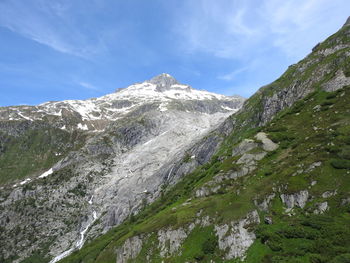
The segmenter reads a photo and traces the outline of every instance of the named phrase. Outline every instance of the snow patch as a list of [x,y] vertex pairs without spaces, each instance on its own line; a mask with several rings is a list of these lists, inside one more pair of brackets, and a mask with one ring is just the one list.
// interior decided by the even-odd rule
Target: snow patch
[[161,103],[159,106],[159,111],[163,112],[168,110],[167,106],[166,108],[167,104],[165,103]]
[[88,130],[88,128],[86,124],[84,124],[78,123],[77,128],[83,130]]
[[93,195],[92,195],[88,202],[90,205],[94,202],[92,202],[93,198]]
[[225,110],[232,111],[237,110],[226,106],[221,106],[221,108]]
[[18,112],[18,115],[27,120],[32,121],[34,120],[30,118],[25,116],[20,112]]
[[24,181],[20,182],[20,185],[23,185],[31,181],[31,179],[29,178],[25,179]]
[[52,174],[53,173],[53,169],[51,167],[49,170],[45,172],[37,178],[43,178],[48,176]]

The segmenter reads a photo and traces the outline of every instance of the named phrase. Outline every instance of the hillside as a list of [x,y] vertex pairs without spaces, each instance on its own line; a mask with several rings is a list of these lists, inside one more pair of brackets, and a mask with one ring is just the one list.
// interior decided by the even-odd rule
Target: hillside
[[80,250],[65,258],[62,262],[268,262],[350,262],[350,186],[349,182],[350,166],[350,100],[350,77],[349,72],[350,58],[350,27],[347,22],[337,33],[315,47],[310,55],[287,70],[278,80],[262,88],[245,102],[241,110],[234,114],[209,136],[221,135],[225,138],[211,161],[197,168],[172,187],[165,189],[158,200],[146,207],[137,215],[130,216],[127,221],[98,238],[90,241]]
[[241,107],[244,99],[239,97],[230,97],[193,89],[189,86],[181,84],[168,74],[162,74],[149,80],[135,84],[102,97],[85,100],[72,100],[57,102],[49,102],[35,106],[16,106],[0,108],[0,221],[1,225],[0,238],[0,262],[20,262],[27,258],[33,262],[48,262],[52,258],[59,259],[80,248],[88,237],[97,237],[122,222],[131,215],[135,215],[144,207],[158,198],[165,186],[174,184],[183,176],[208,161],[224,138],[218,136],[207,138],[208,133],[219,126],[230,115]]

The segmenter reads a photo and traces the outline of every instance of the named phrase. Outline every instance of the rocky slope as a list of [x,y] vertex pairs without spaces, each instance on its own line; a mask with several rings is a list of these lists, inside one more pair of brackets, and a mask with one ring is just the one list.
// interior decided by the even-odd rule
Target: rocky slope
[[183,175],[192,171],[199,165],[207,162],[223,139],[219,136],[205,137],[231,114],[240,108],[244,100],[239,97],[228,97],[194,89],[186,85],[179,84],[174,78],[167,74],[162,74],[152,79],[120,90],[100,98],[78,101],[49,102],[36,106],[5,107],[0,109],[0,166],[1,190],[0,203],[1,243],[0,262],[20,262],[26,258],[26,262],[55,262],[81,247],[88,237],[95,237],[107,231],[113,226],[118,225],[161,195],[168,185],[174,185]]
[[90,241],[80,250],[65,258],[62,262],[272,262],[349,262],[350,258],[350,186],[349,182],[350,160],[350,26],[348,21],[337,33],[315,47],[309,56],[291,67],[276,81],[262,88],[244,103],[243,107],[207,136],[207,140],[218,135],[226,137],[210,161],[185,176],[174,186],[166,189],[158,199],[139,213],[97,239]]

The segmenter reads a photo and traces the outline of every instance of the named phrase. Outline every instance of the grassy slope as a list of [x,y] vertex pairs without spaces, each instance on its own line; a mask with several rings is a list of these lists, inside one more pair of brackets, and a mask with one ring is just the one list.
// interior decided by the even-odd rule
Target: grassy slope
[[0,156],[0,184],[10,183],[16,180],[29,177],[33,174],[37,174],[45,171],[51,167],[55,163],[64,157],[68,152],[80,148],[85,140],[86,136],[78,132],[70,133],[61,129],[53,128],[43,125],[43,128],[28,129],[23,135],[16,137],[3,135],[2,141],[4,142]]

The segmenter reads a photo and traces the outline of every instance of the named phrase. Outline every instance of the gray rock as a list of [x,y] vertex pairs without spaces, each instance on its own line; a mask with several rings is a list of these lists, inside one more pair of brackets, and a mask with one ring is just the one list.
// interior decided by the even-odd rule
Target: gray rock
[[328,204],[328,202],[324,202],[316,204],[316,208],[317,207],[314,211],[313,213],[316,214],[322,214],[328,210],[329,209]]
[[266,133],[262,132],[260,132],[254,137],[258,140],[261,141],[262,145],[262,148],[266,151],[273,151],[277,149],[278,148],[278,144],[277,144],[272,141],[267,137]]
[[135,259],[141,251],[143,242],[141,237],[137,236],[132,236],[134,237],[129,238],[124,242],[123,246],[117,249],[116,252],[117,258],[116,262],[119,263],[126,263],[131,261],[129,260]]
[[255,209],[247,215],[244,219],[232,222],[230,224],[218,225],[215,226],[216,235],[218,236],[218,242],[220,250],[225,251],[225,259],[228,260],[235,258],[239,258],[243,260],[245,258],[245,254],[247,250],[253,243],[256,238],[253,230],[248,228],[248,226],[256,225],[260,223],[259,215]]
[[267,153],[263,151],[264,152],[254,153],[247,153],[243,154],[241,158],[237,161],[237,164],[253,165],[258,161],[264,158]]
[[337,190],[333,190],[335,191],[327,191],[322,194],[323,199],[324,198],[328,198],[336,195],[337,194]]
[[254,204],[262,211],[268,212],[266,211],[268,211],[270,202],[275,198],[275,193],[273,193],[269,195],[260,203],[259,204],[257,200],[254,200]]
[[345,76],[343,71],[342,70],[338,70],[340,71],[337,71],[336,76],[327,82],[322,86],[325,91],[332,92],[342,88],[345,86],[350,85],[350,78],[349,78]]
[[174,229],[159,230],[157,235],[158,235],[159,246],[160,252],[160,256],[164,258],[164,257],[172,255],[177,252],[181,246],[183,241],[187,238],[187,234],[183,228],[179,228],[179,229],[172,230]]
[[232,156],[236,156],[241,155],[259,146],[258,145],[258,144],[252,140],[250,139],[244,139],[241,143],[232,150]]
[[304,190],[297,193],[291,194],[281,194],[280,196],[283,203],[286,207],[286,210],[287,212],[294,208],[296,206],[300,208],[304,208],[309,197],[309,194],[307,190]]
[[269,225],[273,224],[273,220],[272,217],[269,216],[265,216],[264,220],[265,224],[269,224]]
[[341,200],[341,205],[343,206],[349,204],[350,204],[350,197],[346,198]]

